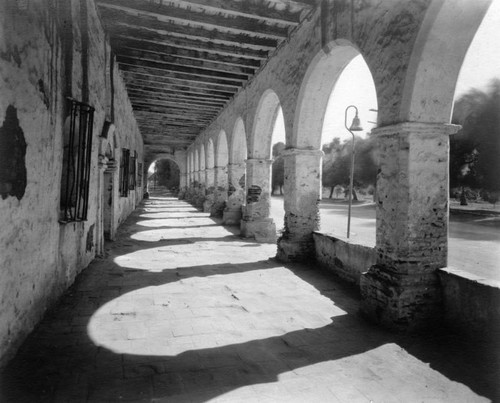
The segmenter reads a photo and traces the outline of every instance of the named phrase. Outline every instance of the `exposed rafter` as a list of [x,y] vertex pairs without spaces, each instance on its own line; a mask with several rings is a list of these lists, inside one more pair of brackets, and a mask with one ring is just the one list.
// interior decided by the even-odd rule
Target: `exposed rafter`
[[193,10],[180,7],[176,7],[167,3],[156,3],[144,1],[130,0],[99,0],[98,3],[102,8],[110,8],[131,13],[138,13],[165,19],[178,24],[189,24],[194,27],[199,26],[206,28],[219,29],[223,29],[230,32],[244,33],[275,38],[279,40],[285,39],[288,35],[287,29],[261,22],[251,18],[243,17],[239,17],[227,18],[218,14],[213,14],[198,12]]
[[216,117],[232,97],[251,79],[271,53],[316,5],[316,0],[97,0],[99,13],[111,40],[111,45],[123,77],[139,128],[143,135],[146,152],[150,153],[171,148],[187,147]]

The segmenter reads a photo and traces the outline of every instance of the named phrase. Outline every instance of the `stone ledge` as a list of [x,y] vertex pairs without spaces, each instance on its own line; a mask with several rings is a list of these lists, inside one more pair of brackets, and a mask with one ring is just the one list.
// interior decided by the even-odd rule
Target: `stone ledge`
[[445,320],[448,326],[452,328],[456,328],[465,333],[477,335],[479,334],[488,337],[494,337],[500,335],[500,282],[498,281],[485,279],[464,271],[448,267],[438,270],[438,274],[442,288]]
[[313,232],[316,260],[323,266],[330,270],[343,279],[351,283],[359,285],[361,274],[369,269],[376,261],[376,253],[375,248],[366,245],[353,243],[345,239],[331,235],[318,232]]

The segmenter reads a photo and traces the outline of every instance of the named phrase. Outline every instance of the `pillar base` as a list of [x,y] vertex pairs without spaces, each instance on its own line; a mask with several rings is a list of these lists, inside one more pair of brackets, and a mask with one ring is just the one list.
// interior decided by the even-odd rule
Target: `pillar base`
[[241,236],[247,238],[255,238],[256,242],[275,243],[276,241],[276,228],[275,224],[271,218],[265,218],[261,219],[248,221],[242,219],[240,223]]
[[391,329],[402,331],[411,331],[423,329],[434,325],[442,319],[442,302],[437,274],[433,272],[429,273],[405,274],[397,273],[389,268],[379,265],[373,265],[367,272],[363,273],[360,279],[360,287],[362,300],[360,309],[362,314],[370,320]]
[[240,225],[241,220],[242,218],[242,214],[241,207],[238,209],[228,209],[226,208],[223,212],[223,225]]
[[314,258],[315,252],[314,245],[314,241],[311,234],[310,238],[301,240],[291,240],[280,237],[278,240],[278,248],[276,257],[278,261],[285,262],[300,262],[309,261]]
[[213,205],[214,203],[213,197],[207,196],[203,203],[203,212],[208,213],[210,213]]

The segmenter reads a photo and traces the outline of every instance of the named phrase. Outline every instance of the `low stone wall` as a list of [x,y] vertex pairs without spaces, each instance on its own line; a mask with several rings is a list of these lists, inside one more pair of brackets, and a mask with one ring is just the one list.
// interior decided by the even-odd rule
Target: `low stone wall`
[[469,273],[459,270],[451,268],[447,268],[438,270],[443,292],[443,298],[445,321],[450,327],[455,328],[463,332],[490,337],[496,337],[500,335],[500,282],[492,280],[486,280]]
[[346,281],[359,285],[361,273],[367,271],[376,261],[376,257],[375,248],[359,244],[354,244],[336,237],[322,233],[314,232],[313,234],[316,260],[323,266],[332,271]]

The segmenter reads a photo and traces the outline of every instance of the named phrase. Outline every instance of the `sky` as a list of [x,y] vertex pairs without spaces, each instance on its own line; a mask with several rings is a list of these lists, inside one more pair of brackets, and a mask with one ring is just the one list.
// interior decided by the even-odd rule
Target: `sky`
[[[374,126],[377,119],[377,113],[369,110],[377,108],[376,92],[371,74],[362,56],[356,56],[344,70],[336,84],[329,100],[325,117],[322,136],[322,144],[330,142],[334,137],[339,137],[343,141],[351,138],[350,133],[344,128],[345,110],[347,106],[354,105],[358,107],[360,120],[364,131],[355,133],[363,138]],[[500,47],[499,43],[500,37],[500,0],[494,0],[489,9],[472,42],[461,69],[456,88],[455,99],[472,88],[485,89],[492,78],[496,77],[500,78]],[[285,142],[283,115],[279,114],[276,121],[276,125],[273,134],[273,144],[279,141]],[[348,116],[348,125],[350,125],[354,116],[354,109],[350,109]]]

